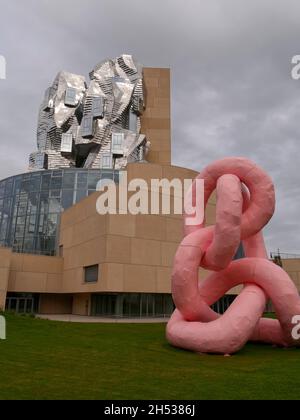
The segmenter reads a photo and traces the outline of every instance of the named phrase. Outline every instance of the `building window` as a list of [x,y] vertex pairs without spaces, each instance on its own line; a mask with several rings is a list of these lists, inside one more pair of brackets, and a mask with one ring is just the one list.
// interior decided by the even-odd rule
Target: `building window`
[[91,265],[93,266],[84,267],[84,280],[86,283],[90,283],[97,282],[98,280],[98,274],[99,266],[97,265]]
[[[105,170],[97,169],[83,170],[70,168],[62,170],[43,170],[25,174],[0,181],[0,245],[12,248],[17,252],[28,252],[33,254],[50,255],[58,254],[57,237],[59,230],[59,220],[61,212],[95,191],[97,183],[102,177],[113,179],[118,183],[119,177],[118,171],[114,171],[110,168]],[[41,153],[43,163],[43,155],[47,161],[47,153]]]
[[93,117],[96,118],[103,118],[104,116],[104,104],[103,99],[101,96],[93,97],[92,105],[92,109]]
[[35,165],[37,169],[44,169],[45,165],[45,154],[43,153],[37,153],[35,159]]
[[70,106],[76,106],[78,102],[77,103],[76,96],[77,92],[75,88],[68,87],[66,90],[65,97],[65,105]]
[[123,293],[104,293],[100,294],[92,294],[92,307],[91,314],[95,316],[124,317],[130,318],[169,317],[174,310],[174,305],[171,294]]
[[122,146],[124,137],[124,133],[113,133],[112,136],[112,142],[114,146]]
[[123,147],[124,137],[124,133],[113,133],[112,136],[112,153],[116,155],[123,155]]
[[112,155],[109,153],[107,153],[102,155],[101,163],[101,167],[104,169],[111,169],[112,167]]
[[72,151],[72,146],[73,138],[72,133],[64,133],[62,134],[61,145],[61,152],[66,153],[71,153]]
[[93,134],[93,116],[87,115],[85,117],[84,115],[82,122],[81,131],[82,137],[91,137]]

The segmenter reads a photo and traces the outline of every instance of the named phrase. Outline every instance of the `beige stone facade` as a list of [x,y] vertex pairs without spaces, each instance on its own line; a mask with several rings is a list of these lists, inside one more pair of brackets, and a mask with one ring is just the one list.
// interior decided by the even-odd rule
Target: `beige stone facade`
[[142,132],[146,134],[147,138],[151,141],[151,148],[148,158],[149,162],[170,165],[171,163],[171,112],[170,103],[171,99],[170,94],[170,69],[152,68],[144,68],[144,78],[147,95],[147,107],[145,112],[142,117]]
[[[171,272],[174,255],[182,236],[182,216],[174,213],[168,214],[148,215],[115,214],[99,215],[96,210],[96,202],[101,193],[96,192],[78,203],[63,213],[61,219],[59,244],[61,257],[50,257],[13,253],[8,249],[2,248],[0,253],[1,269],[1,277],[2,308],[4,307],[6,291],[13,293],[40,293],[39,313],[70,313],[87,316],[90,312],[90,293],[156,293],[171,294]],[[128,182],[134,178],[141,178],[149,181],[149,189],[151,179],[171,179],[175,176],[181,180],[194,178],[196,174],[194,171],[168,165],[139,163],[127,165]],[[84,267],[99,265],[98,282],[86,283],[84,279]],[[214,213],[214,203],[209,203],[210,214]],[[171,204],[174,198],[171,194]]]

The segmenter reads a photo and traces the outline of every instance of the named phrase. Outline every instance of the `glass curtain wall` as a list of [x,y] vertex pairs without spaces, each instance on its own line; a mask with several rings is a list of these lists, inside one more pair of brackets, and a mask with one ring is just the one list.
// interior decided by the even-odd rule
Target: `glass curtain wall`
[[10,247],[16,252],[49,255],[56,255],[57,239],[61,212],[78,202],[90,194],[96,191],[96,185],[100,179],[113,179],[117,184],[119,180],[119,171],[105,170],[63,169],[65,170],[47,170],[23,174],[0,181],[0,246]]
[[96,294],[92,295],[92,315],[97,316],[139,318],[156,317],[161,317],[170,316],[175,308],[170,294],[157,294],[135,293],[121,293],[119,294]]

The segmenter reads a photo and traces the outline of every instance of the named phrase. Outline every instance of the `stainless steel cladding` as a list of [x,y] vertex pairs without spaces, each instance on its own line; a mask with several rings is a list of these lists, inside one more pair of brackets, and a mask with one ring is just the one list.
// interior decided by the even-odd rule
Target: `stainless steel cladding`
[[141,132],[141,125],[140,118],[145,108],[145,96],[143,80],[143,67],[129,55],[122,55],[115,59],[102,61],[90,72],[90,82],[88,86],[83,76],[73,74],[63,71],[58,74],[52,86],[46,91],[44,100],[40,109],[37,133],[37,152],[31,154],[29,160],[29,170],[68,168],[72,167],[96,169],[103,168],[124,169],[128,162],[145,161],[150,144]]

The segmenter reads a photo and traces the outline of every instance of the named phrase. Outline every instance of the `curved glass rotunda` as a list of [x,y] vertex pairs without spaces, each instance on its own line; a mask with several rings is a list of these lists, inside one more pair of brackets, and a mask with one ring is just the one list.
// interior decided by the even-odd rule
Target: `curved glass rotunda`
[[67,209],[95,191],[98,181],[102,179],[113,179],[117,184],[119,177],[119,170],[89,169],[72,168],[39,171],[17,175],[0,181],[0,245],[12,248],[14,252],[47,255],[57,255],[57,234],[59,226],[61,212]]

